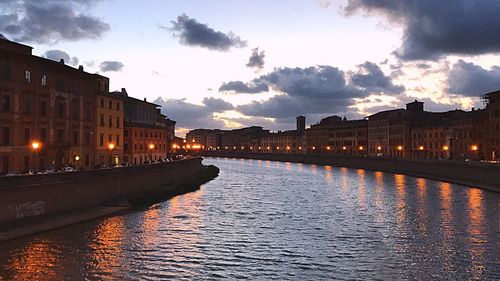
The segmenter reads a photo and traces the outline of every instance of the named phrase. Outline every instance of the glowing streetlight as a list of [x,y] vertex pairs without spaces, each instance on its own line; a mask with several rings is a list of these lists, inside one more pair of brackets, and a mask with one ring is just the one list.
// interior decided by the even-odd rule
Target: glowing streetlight
[[31,142],[31,147],[34,153],[35,167],[36,170],[38,159],[38,153],[42,146],[41,142],[35,140]]
[[149,155],[150,153],[150,161],[152,161],[152,152],[155,148],[155,145],[152,143],[151,142],[148,146],[148,148],[150,152]]
[[442,150],[447,151],[449,150],[449,147],[445,145],[445,146],[442,147]]
[[358,148],[360,151],[364,149],[364,147],[363,146],[359,146],[359,148]]
[[477,151],[478,150],[478,146],[476,145],[471,145],[471,150],[473,151]]
[[424,146],[420,146],[417,148],[421,151],[425,150],[424,149]]
[[348,148],[345,146],[343,146],[342,149],[345,150]]
[[331,147],[329,146],[327,146],[327,150],[331,150]]
[[381,151],[382,149],[381,145],[380,147],[379,145],[377,148],[378,151]]
[[403,147],[404,146],[401,145],[397,146],[397,150],[400,151],[404,150],[403,149]]
[[116,148],[114,143],[109,143],[107,147],[109,151],[110,155],[109,156],[110,167],[112,164],[112,154],[114,149]]

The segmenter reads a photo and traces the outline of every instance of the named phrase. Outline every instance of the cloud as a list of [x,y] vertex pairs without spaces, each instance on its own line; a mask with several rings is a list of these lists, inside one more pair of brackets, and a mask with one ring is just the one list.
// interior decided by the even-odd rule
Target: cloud
[[168,99],[158,98],[153,102],[162,106],[162,113],[166,115],[171,119],[177,121],[176,127],[181,128],[188,128],[192,129],[197,128],[208,128],[212,129],[217,128],[224,128],[225,125],[223,121],[214,119],[213,116],[214,111],[210,110],[207,106],[189,103],[184,99]]
[[206,106],[208,110],[215,112],[221,112],[234,109],[234,107],[232,104],[221,99],[211,97],[209,98],[205,97],[202,102]]
[[172,21],[173,27],[169,29],[174,32],[174,36],[179,38],[181,44],[189,46],[196,46],[219,51],[228,51],[231,47],[240,48],[246,46],[246,41],[241,40],[239,37],[230,32],[228,34],[212,29],[206,24],[199,23],[196,19],[187,17],[184,13],[183,15],[178,16],[176,21]]
[[62,41],[76,41],[82,39],[100,39],[104,33],[110,30],[110,26],[98,18],[92,16],[85,13],[93,4],[101,0],[81,1],[83,0],[69,0],[65,1],[53,0],[20,0],[18,1],[2,1],[2,9],[0,9],[0,32],[9,35],[13,40],[25,42],[32,42],[46,44],[52,44]]
[[393,1],[363,0],[349,0],[344,11],[349,15],[361,11],[378,16],[381,15],[394,24],[403,27],[403,42],[401,47],[396,51],[396,55],[403,59],[409,60],[424,59],[434,59],[444,55],[452,54],[467,55],[475,55],[500,52],[500,15],[500,1],[493,0],[424,1],[409,0]]
[[280,68],[253,80],[251,84],[265,84],[274,90],[282,93],[264,101],[256,101],[238,106],[237,110],[246,115],[289,119],[299,115],[325,114],[341,114],[351,116],[358,114],[348,107],[355,105],[354,98],[363,98],[373,94],[383,93],[395,94],[400,93],[403,89],[393,85],[389,77],[385,76],[376,65],[368,62],[360,66],[359,72],[354,73],[351,79],[354,78],[355,83],[349,83],[349,76],[344,71],[332,66],[317,66],[305,68]]
[[256,48],[252,49],[252,54],[249,59],[248,63],[246,65],[247,67],[261,69],[264,67],[265,62],[264,60],[265,56],[265,52],[263,51],[259,52],[259,48]]
[[485,69],[478,65],[460,60],[454,64],[448,74],[448,92],[455,94],[464,96],[477,97],[489,92],[495,91],[500,89],[500,67],[496,66],[489,69]]
[[100,71],[105,72],[117,72],[122,70],[124,66],[124,64],[120,62],[116,61],[105,61],[101,63],[100,63],[99,67]]
[[358,69],[359,73],[355,74],[351,77],[352,84],[356,86],[361,87],[368,91],[372,93],[377,92],[382,92],[390,94],[398,94],[404,91],[406,89],[402,86],[397,86],[393,85],[391,78],[385,75],[377,64],[368,61],[363,64],[358,65]]
[[59,61],[63,59],[65,63],[74,66],[78,65],[79,61],[80,60],[76,57],[72,57],[67,53],[63,51],[59,50],[49,50],[44,53],[41,56],[45,58],[60,62]]
[[249,83],[245,83],[240,81],[232,81],[225,83],[222,84],[219,88],[219,92],[223,92],[244,93],[252,94],[256,93],[267,92],[269,89],[268,85],[264,82],[259,80],[255,80],[255,81]]
[[330,0],[317,0],[317,2],[322,8],[327,9],[331,3]]

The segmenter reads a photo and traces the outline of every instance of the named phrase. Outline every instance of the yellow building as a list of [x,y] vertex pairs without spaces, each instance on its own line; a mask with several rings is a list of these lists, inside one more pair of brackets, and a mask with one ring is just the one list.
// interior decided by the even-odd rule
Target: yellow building
[[107,166],[119,164],[123,162],[123,147],[124,143],[123,139],[124,105],[124,99],[121,92],[118,91],[105,94],[97,94],[95,103],[96,111],[96,125],[95,136],[96,140],[95,159],[95,164],[98,166],[106,165]]

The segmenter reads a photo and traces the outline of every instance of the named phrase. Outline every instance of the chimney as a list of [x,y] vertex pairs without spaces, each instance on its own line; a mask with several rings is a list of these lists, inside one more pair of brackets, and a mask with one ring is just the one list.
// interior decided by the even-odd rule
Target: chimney
[[126,94],[127,94],[126,88],[121,88],[121,93]]
[[144,102],[148,101],[146,100],[148,99],[144,98]]
[[62,64],[66,64],[65,63],[64,59],[60,59],[60,63]]
[[473,107],[472,106],[471,111],[475,111],[475,108]]
[[79,68],[78,68],[80,71],[84,71],[84,69],[83,65],[79,65]]

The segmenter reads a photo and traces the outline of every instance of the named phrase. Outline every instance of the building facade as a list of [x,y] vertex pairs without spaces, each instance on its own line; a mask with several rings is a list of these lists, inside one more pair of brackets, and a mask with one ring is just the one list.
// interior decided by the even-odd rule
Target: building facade
[[7,40],[2,37],[0,41],[0,166],[0,173],[18,172],[51,168],[61,168],[65,166],[72,166],[76,168],[90,168],[94,166],[95,122],[95,94],[108,92],[107,78],[99,75],[86,73],[81,66],[77,69],[64,64],[63,60],[57,62],[32,55],[31,47]]
[[111,93],[100,93],[95,96],[96,113],[95,117],[96,123],[95,144],[95,163],[99,166],[116,165],[124,162],[123,155],[124,150],[123,147],[124,143],[123,139],[124,125],[123,127],[124,113],[124,99],[122,95],[115,92]]

